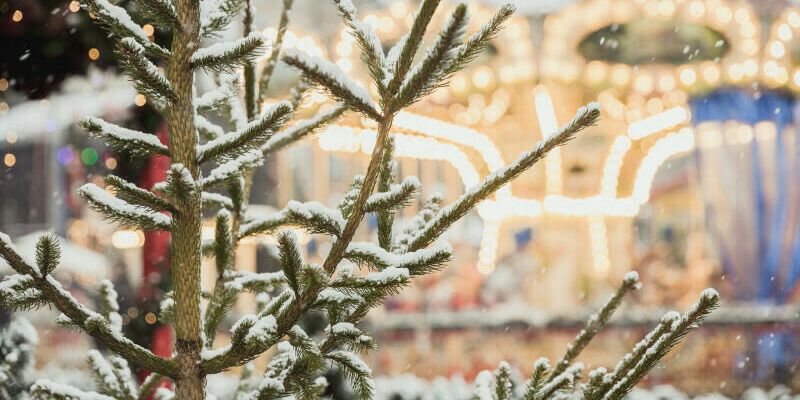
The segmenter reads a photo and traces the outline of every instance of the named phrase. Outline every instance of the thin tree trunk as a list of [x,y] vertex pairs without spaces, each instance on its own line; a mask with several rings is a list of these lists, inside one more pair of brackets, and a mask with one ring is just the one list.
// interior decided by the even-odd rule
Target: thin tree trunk
[[[175,323],[177,360],[179,369],[175,392],[177,400],[199,400],[205,398],[205,378],[199,370],[200,352],[202,348],[200,308],[200,249],[201,239],[200,190],[195,190],[186,199],[177,201],[178,212],[173,216],[171,263],[176,306]],[[178,98],[169,106],[167,113],[170,131],[173,163],[181,163],[188,169],[194,178],[198,178],[199,170],[195,152],[196,141],[193,104],[193,72],[189,59],[199,44],[199,2],[195,0],[176,0],[176,10],[182,27],[175,32],[168,68],[168,77]]]

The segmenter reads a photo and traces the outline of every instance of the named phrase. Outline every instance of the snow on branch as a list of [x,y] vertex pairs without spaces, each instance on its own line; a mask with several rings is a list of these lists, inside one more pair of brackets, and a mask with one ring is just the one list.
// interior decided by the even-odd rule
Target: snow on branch
[[342,350],[337,350],[325,354],[325,357],[340,368],[345,375],[349,378],[353,385],[359,399],[367,399],[372,398],[374,391],[374,381],[372,377],[372,371],[369,366],[354,353]]
[[46,379],[39,379],[31,388],[31,394],[34,399],[48,399],[71,400],[116,400],[112,397],[94,392],[87,392],[66,384],[57,383]]
[[200,23],[202,36],[207,37],[218,37],[223,29],[227,27],[240,12],[244,2],[243,0],[204,0],[200,2]]
[[175,208],[167,201],[147,190],[139,187],[115,175],[108,175],[104,177],[104,181],[108,187],[111,187],[115,193],[116,197],[134,205],[147,207],[156,211],[169,211],[174,212]]
[[203,207],[210,207],[223,208],[229,210],[233,209],[234,207],[233,201],[228,197],[218,193],[208,192],[201,192],[201,199]]
[[428,26],[441,0],[423,0],[420,4],[410,31],[402,41],[402,46],[396,50],[389,58],[397,60],[390,67],[392,71],[391,78],[387,85],[387,91],[390,93],[395,93],[406,76],[411,66],[422,41]]
[[285,211],[288,222],[293,225],[298,226],[305,229],[311,233],[320,234],[324,234],[338,237],[341,233],[345,225],[345,221],[339,210],[332,209],[325,206],[318,202],[307,202],[303,203],[292,200],[287,205]]
[[594,124],[600,116],[599,104],[591,103],[579,109],[576,115],[572,120],[553,135],[540,142],[533,150],[522,153],[513,163],[492,173],[481,182],[471,188],[453,203],[440,210],[435,217],[422,228],[415,233],[407,246],[407,250],[416,250],[422,248],[432,242],[456,221],[462,217],[480,202],[490,197],[499,189],[543,158],[553,149],[566,143],[575,137],[578,132]]
[[262,153],[266,156],[284,148],[312,134],[321,127],[336,120],[347,108],[343,106],[337,106],[318,113],[313,117],[299,122],[270,137],[267,141],[261,148]]
[[288,218],[284,209],[267,217],[253,219],[240,226],[239,235],[239,239],[256,235],[266,235],[274,232],[280,228],[289,224]]
[[227,289],[237,292],[245,291],[258,292],[265,292],[274,288],[286,282],[286,278],[283,271],[267,273],[257,273],[242,271],[227,271],[224,277],[224,284]]
[[150,41],[147,35],[138,23],[133,21],[130,16],[124,8],[113,4],[107,0],[85,0],[81,3],[87,10],[95,16],[97,20],[113,34],[119,38],[132,37],[148,51],[152,55],[163,57],[169,56],[169,51]]
[[218,125],[213,123],[203,116],[199,114],[195,114],[195,125],[198,131],[202,137],[208,140],[216,139],[222,137],[225,133],[222,127]]
[[215,71],[232,71],[237,67],[243,65],[246,61],[251,61],[261,53],[261,48],[266,42],[265,37],[259,32],[251,32],[247,37],[241,38],[233,41],[217,43],[205,48],[198,49],[190,58],[190,62],[193,68],[203,68]]
[[396,268],[407,269],[411,276],[424,275],[436,271],[451,259],[453,249],[447,244],[440,244],[427,248],[400,254],[395,254],[385,250],[379,246],[368,242],[356,242],[350,244],[345,252],[344,258],[358,264],[365,265],[375,270],[384,270],[388,268]]
[[444,86],[451,74],[447,74],[448,68],[454,61],[457,54],[457,50],[464,35],[468,21],[467,8],[465,4],[459,4],[451,15],[444,28],[440,33],[436,41],[428,51],[423,60],[417,64],[410,70],[399,89],[397,97],[400,105],[407,106],[417,101],[440,87]]
[[336,100],[352,109],[356,110],[369,117],[376,120],[381,118],[381,112],[365,88],[351,79],[336,65],[326,60],[308,55],[298,49],[286,49],[282,58],[285,63],[300,70],[303,76],[310,81],[322,87]]
[[146,17],[151,19],[160,25],[175,29],[180,28],[180,22],[178,19],[176,11],[171,0],[137,0],[137,4],[139,8]]
[[160,142],[158,138],[154,135],[121,127],[107,122],[99,118],[89,117],[82,120],[78,123],[89,135],[103,140],[111,147],[118,151],[129,152],[133,155],[138,156],[148,156],[154,154],[158,154],[170,156],[168,148]]
[[241,130],[218,137],[198,147],[198,162],[202,163],[209,160],[240,155],[250,150],[260,148],[273,134],[277,130],[285,124],[293,111],[291,104],[287,101],[282,101],[266,108],[264,112],[256,119],[250,122]]
[[87,183],[78,189],[78,194],[88,202],[90,207],[103,215],[110,220],[126,226],[134,226],[150,230],[169,230],[171,226],[171,218],[166,215],[147,207],[143,206],[133,205],[123,200],[113,196],[103,189],[92,183]]
[[141,367],[169,376],[175,376],[175,362],[155,355],[148,350],[134,343],[117,332],[112,330],[108,320],[101,315],[90,310],[78,301],[51,275],[43,276],[37,268],[31,265],[21,257],[7,235],[0,233],[0,255],[18,274],[30,276],[33,280],[42,297],[65,315],[64,319],[68,319],[77,326],[83,329],[112,351],[123,356],[128,360]]
[[364,207],[367,212],[375,212],[401,208],[407,206],[419,192],[421,185],[417,177],[409,176],[400,184],[391,185],[388,191],[379,192],[371,195],[366,202]]
[[133,80],[133,84],[139,92],[149,97],[154,97],[163,101],[175,101],[175,95],[170,83],[162,73],[145,55],[145,48],[137,41],[131,37],[126,37],[117,42],[117,52],[120,57],[119,62],[129,77]]
[[508,4],[504,4],[492,18],[492,19],[483,25],[480,30],[471,36],[457,49],[457,53],[454,58],[445,71],[445,75],[451,75],[464,67],[475,59],[480,52],[484,49],[500,30],[502,26],[513,14],[516,10],[515,6]]
[[263,156],[259,150],[251,150],[239,156],[216,167],[205,177],[201,181],[202,187],[210,187],[222,183],[240,175],[245,169],[254,168],[263,164]]
[[572,362],[582,351],[609,320],[613,314],[619,307],[623,299],[628,293],[641,287],[638,274],[634,271],[626,273],[622,284],[597,313],[593,314],[589,317],[583,330],[581,330],[569,345],[564,355],[554,368],[550,375],[549,382],[566,370]]

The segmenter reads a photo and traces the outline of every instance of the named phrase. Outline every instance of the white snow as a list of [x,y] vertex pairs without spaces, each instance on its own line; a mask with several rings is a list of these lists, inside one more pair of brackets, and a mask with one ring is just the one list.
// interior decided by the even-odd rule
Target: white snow
[[202,192],[201,197],[203,203],[208,203],[219,204],[226,208],[224,209],[229,209],[233,208],[233,204],[232,200],[228,197],[218,193],[208,192]]
[[421,249],[416,251],[398,254],[392,253],[371,242],[351,242],[348,247],[345,253],[356,256],[360,254],[374,257],[380,260],[381,267],[385,268],[392,267],[406,269],[414,266],[426,264],[431,259],[440,257],[443,253],[452,254],[452,248],[448,243],[442,242],[437,243],[427,248]]
[[340,112],[339,107],[332,107],[324,111],[318,113],[312,117],[301,121],[289,127],[274,135],[262,146],[261,151],[265,153],[272,151],[277,147],[293,141],[297,139],[302,135],[307,133],[310,128],[316,126],[329,119],[334,115]]
[[141,144],[167,151],[167,147],[163,145],[155,135],[149,134],[142,132],[121,127],[107,122],[102,119],[94,117],[88,117],[83,120],[91,124],[99,126],[102,132],[99,133],[100,136],[107,136],[122,141],[130,143],[128,146],[132,148]]
[[354,353],[342,350],[337,350],[327,353],[331,358],[338,359],[343,359],[347,365],[351,367],[361,376],[371,376],[372,372],[371,368],[360,358],[354,354]]
[[78,192],[95,202],[115,212],[127,215],[134,219],[146,219],[151,221],[156,225],[163,228],[168,228],[171,224],[171,218],[164,214],[158,212],[154,212],[138,206],[133,205],[115,197],[93,183],[87,183],[79,188]]
[[421,184],[419,180],[416,176],[410,176],[405,178],[403,182],[399,184],[392,184],[387,192],[378,192],[371,195],[368,199],[365,206],[368,209],[375,209],[376,204],[384,204],[394,198],[400,197],[401,193],[408,192],[412,193],[419,191]]
[[199,129],[205,131],[209,133],[216,138],[222,137],[225,133],[223,129],[219,126],[211,122],[207,119],[201,115],[195,113],[195,126]]
[[62,398],[88,400],[115,400],[111,397],[93,392],[86,392],[69,385],[57,383],[46,379],[38,379],[31,389],[30,391],[47,393]]
[[345,90],[357,98],[362,104],[367,106],[377,113],[379,109],[373,100],[366,88],[351,79],[336,65],[319,57],[311,56],[297,49],[288,48],[284,50],[284,56],[290,58],[296,59],[299,63],[303,64],[308,68],[316,71],[326,76],[334,81],[336,85]]
[[225,282],[226,288],[233,289],[237,291],[242,291],[248,284],[271,285],[277,285],[285,281],[285,274],[281,271],[269,273],[236,272],[232,273],[226,272],[226,278],[228,278]]
[[190,63],[197,63],[207,59],[222,58],[234,52],[238,48],[253,42],[260,42],[260,46],[268,42],[266,38],[261,32],[253,31],[248,36],[232,41],[215,43],[207,47],[196,50],[190,58]]
[[251,168],[263,164],[263,156],[259,150],[251,150],[236,158],[218,166],[215,168],[202,180],[203,186],[216,184],[224,181],[243,171],[244,168]]
[[346,222],[339,210],[329,208],[318,202],[314,201],[302,203],[294,200],[290,200],[287,205],[287,209],[292,212],[300,215],[307,219],[312,220],[316,218],[324,218],[327,222],[337,225],[339,233],[343,230]]
[[363,277],[368,281],[380,284],[389,284],[402,282],[410,278],[408,269],[404,268],[389,267],[379,271],[369,273]]
[[317,297],[318,301],[324,302],[328,302],[332,303],[341,304],[348,302],[354,302],[361,303],[365,300],[361,296],[356,294],[346,293],[336,290],[332,288],[326,288],[321,291]]
[[106,0],[92,0],[97,6],[97,13],[114,20],[118,23],[123,26],[134,35],[142,42],[148,43],[149,39],[147,35],[139,24],[135,23],[125,9],[115,5]]
[[250,329],[245,338],[246,342],[255,341],[261,343],[266,343],[272,339],[273,339],[277,329],[277,322],[274,316],[268,314],[267,316],[261,317]]

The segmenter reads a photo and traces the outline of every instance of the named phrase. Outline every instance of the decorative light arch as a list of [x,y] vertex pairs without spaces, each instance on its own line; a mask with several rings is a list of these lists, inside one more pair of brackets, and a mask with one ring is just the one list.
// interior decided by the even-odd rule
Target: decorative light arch
[[795,65],[792,59],[792,45],[797,43],[798,37],[800,37],[800,7],[789,7],[773,22],[768,40],[763,55],[763,80],[769,85],[774,87],[787,86],[795,90],[800,90],[800,65]]

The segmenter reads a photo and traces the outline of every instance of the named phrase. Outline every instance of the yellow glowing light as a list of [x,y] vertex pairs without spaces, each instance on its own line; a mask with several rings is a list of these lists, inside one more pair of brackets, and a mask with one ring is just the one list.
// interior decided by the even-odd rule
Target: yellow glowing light
[[693,85],[696,81],[697,75],[694,69],[688,68],[684,68],[679,74],[680,81],[685,85],[690,86],[688,85]]
[[100,58],[100,51],[96,48],[90,48],[88,52],[88,56],[90,60],[94,61]]
[[106,159],[104,165],[105,163],[106,168],[110,170],[116,169],[117,165],[118,164],[116,159],[112,157],[110,157]]
[[142,29],[147,36],[152,36],[154,33],[154,26],[150,24],[144,24],[142,27]]
[[16,163],[16,158],[14,154],[10,153],[6,153],[4,156],[4,164],[8,167],[13,167]]
[[9,82],[8,80],[4,78],[0,78],[0,92],[3,92],[7,90],[9,86]]
[[788,13],[787,18],[787,22],[791,27],[796,28],[800,28],[800,14],[796,11],[793,10]]
[[625,85],[630,81],[631,77],[631,69],[626,65],[615,65],[612,69],[611,78],[613,83],[617,85]]
[[118,230],[112,234],[111,242],[114,247],[118,249],[131,249],[143,247],[145,241],[145,237],[143,232],[139,230]]
[[709,83],[713,84],[719,81],[720,77],[720,71],[718,66],[711,64],[707,64],[702,70],[703,78]]
[[661,113],[657,114],[636,122],[630,124],[628,128],[628,136],[632,139],[636,140],[670,128],[685,122],[689,119],[689,112],[685,107],[674,107]]
[[640,93],[645,94],[650,93],[654,88],[654,83],[652,78],[648,75],[637,75],[634,81],[634,89]]
[[408,8],[405,2],[399,1],[393,3],[390,7],[390,12],[392,16],[399,19],[405,17],[408,12]]
[[80,9],[80,3],[77,1],[74,0],[70,2],[68,7],[70,12],[75,13],[79,11]]
[[700,18],[704,15],[705,11],[705,5],[700,1],[692,1],[690,5],[689,12],[690,10],[690,15],[695,18]]
[[6,135],[6,140],[9,144],[13,144],[17,142],[18,138],[16,132],[12,131],[8,131]]
[[776,41],[775,41],[771,43],[769,47],[769,51],[771,56],[777,58],[783,57],[785,54],[785,48],[782,42]]
[[147,101],[146,96],[145,96],[142,94],[137,94],[134,99],[134,104],[137,106],[141,107],[145,105]]
[[15,10],[12,15],[12,21],[15,22],[20,22],[23,18],[23,12],[20,10]]
[[780,39],[784,41],[788,41],[792,39],[793,35],[791,27],[786,24],[780,24],[777,29],[777,34]]
[[492,82],[493,76],[492,78],[492,73],[490,67],[482,66],[477,69],[472,78],[473,82],[476,87],[483,89],[488,87]]

